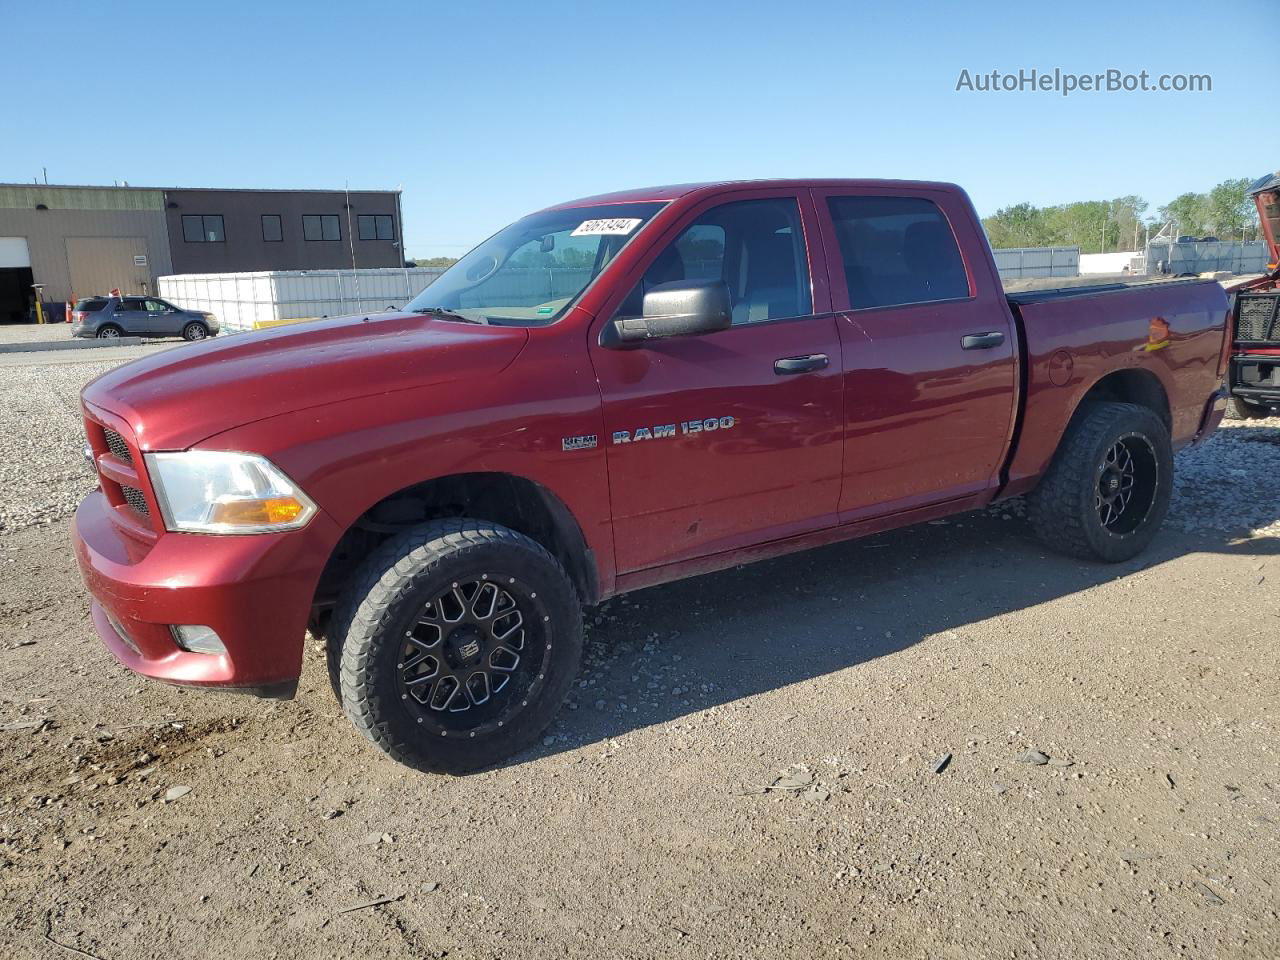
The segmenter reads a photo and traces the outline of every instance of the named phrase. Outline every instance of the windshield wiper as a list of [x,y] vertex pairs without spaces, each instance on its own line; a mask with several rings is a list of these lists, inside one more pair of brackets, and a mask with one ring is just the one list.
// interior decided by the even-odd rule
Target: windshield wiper
[[479,319],[468,317],[456,312],[437,306],[414,309],[414,313],[434,316],[440,318],[454,321],[484,325],[488,322],[483,319]]

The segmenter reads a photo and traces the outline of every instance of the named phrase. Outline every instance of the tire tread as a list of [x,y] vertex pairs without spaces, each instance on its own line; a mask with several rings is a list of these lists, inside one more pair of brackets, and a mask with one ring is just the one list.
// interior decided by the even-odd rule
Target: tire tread
[[575,588],[560,564],[541,544],[524,535],[496,524],[464,518],[436,520],[394,536],[379,546],[361,564],[336,608],[331,635],[342,645],[338,658],[338,686],[344,711],[355,727],[369,740],[396,761],[418,769],[453,771],[451,767],[426,764],[409,739],[397,737],[385,715],[379,718],[379,702],[370,682],[370,662],[385,618],[422,577],[429,576],[465,552],[478,547],[502,545],[530,552],[556,571],[573,600],[571,607],[578,622],[565,625],[570,631],[581,633],[581,610]]

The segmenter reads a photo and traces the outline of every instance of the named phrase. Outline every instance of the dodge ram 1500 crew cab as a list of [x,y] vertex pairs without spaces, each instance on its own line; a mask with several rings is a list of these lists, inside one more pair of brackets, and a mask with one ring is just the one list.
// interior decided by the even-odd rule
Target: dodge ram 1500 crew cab
[[582,650],[581,607],[628,590],[980,507],[995,499],[1028,494],[1031,525],[1047,544],[1085,560],[1122,561],[1147,546],[1169,507],[1174,451],[1214,431],[1225,405],[1227,295],[1217,283],[1189,280],[1005,295],[977,217],[963,190],[943,183],[834,180],[673,185],[577,200],[532,214],[495,233],[398,312],[330,319],[179,348],[109,371],[82,391],[88,447],[101,487],[79,506],[73,535],[98,634],[116,658],[138,673],[172,682],[292,696],[308,627],[328,643],[333,684],[353,724],[388,755],[425,770],[464,771],[496,762],[543,732],[572,683]]

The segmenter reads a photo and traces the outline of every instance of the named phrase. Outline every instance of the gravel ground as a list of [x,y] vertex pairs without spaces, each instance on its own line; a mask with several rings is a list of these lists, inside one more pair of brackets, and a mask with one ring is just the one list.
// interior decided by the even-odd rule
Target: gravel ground
[[29,324],[0,324],[0,345],[6,344],[51,341],[71,339],[70,324],[63,323]]
[[317,957],[767,957],[1268,958],[1280,957],[1280,728],[1277,454],[1280,420],[1234,425],[1179,460],[1180,486],[1170,523],[1143,557],[1114,567],[1082,564],[1042,551],[1018,520],[1019,503],[639,592],[589,612],[585,672],[544,743],[498,768],[464,778],[419,776],[383,758],[357,737],[331,699],[319,646],[308,641],[298,700],[275,704],[145,683],[115,664],[93,636],[68,541],[66,513],[91,480],[79,471],[75,391],[100,365],[5,369],[1,427],[36,480],[10,496],[0,560],[0,958],[28,958]]

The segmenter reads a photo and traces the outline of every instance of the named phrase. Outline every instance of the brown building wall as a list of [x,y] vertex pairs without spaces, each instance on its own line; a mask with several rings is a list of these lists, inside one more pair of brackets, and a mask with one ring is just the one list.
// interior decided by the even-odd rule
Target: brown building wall
[[[398,194],[393,192],[350,192],[350,210],[346,209],[347,195],[341,191],[168,190],[163,191],[173,274],[212,273],[272,270],[341,269],[403,266]],[[184,239],[183,215],[221,215],[225,240],[218,242],[192,242]],[[303,215],[335,215],[339,217],[340,240],[305,240],[303,233]],[[358,218],[362,214],[392,216],[392,240],[360,240]],[[280,216],[281,241],[264,240],[262,215]]]

